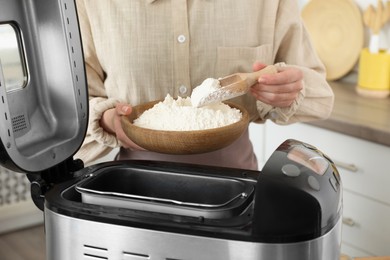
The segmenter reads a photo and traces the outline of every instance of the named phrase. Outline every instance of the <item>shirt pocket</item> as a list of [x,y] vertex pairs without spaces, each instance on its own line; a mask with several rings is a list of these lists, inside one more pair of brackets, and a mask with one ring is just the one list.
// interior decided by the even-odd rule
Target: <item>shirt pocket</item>
[[273,64],[273,59],[272,44],[266,44],[255,47],[217,47],[216,76],[221,77],[234,73],[241,72],[252,72],[252,66],[255,61],[266,64]]

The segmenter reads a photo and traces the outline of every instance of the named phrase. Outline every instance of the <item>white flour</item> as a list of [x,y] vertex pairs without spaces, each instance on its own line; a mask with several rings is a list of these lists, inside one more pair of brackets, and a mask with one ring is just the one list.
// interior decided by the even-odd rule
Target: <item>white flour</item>
[[232,108],[225,104],[221,103],[206,106],[198,108],[192,106],[191,99],[190,97],[184,98],[179,97],[176,101],[168,94],[164,100],[164,101],[158,103],[150,109],[145,111],[138,119],[134,120],[134,125],[141,127],[158,130],[182,131],[201,130],[222,127],[239,121],[242,117],[240,110]]

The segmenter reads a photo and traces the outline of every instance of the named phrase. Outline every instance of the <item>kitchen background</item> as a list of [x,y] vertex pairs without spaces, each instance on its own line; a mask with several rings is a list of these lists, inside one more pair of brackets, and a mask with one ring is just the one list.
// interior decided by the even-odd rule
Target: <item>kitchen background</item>
[[[387,23],[387,24],[381,32],[380,35],[380,47],[386,49],[390,48],[390,23]],[[375,7],[377,6],[377,0],[354,0],[354,1],[360,9],[362,13],[371,5]],[[311,0],[298,0],[298,2],[301,8],[305,8],[303,7]],[[365,38],[365,46],[369,45],[368,44],[369,38],[369,33],[367,28],[366,27]],[[387,2],[384,0],[383,3]]]
[[[368,48],[370,43],[370,38],[372,34],[372,30],[365,24],[364,17],[365,13],[370,6],[377,10],[378,1],[382,2],[384,8],[386,8],[386,4],[389,5],[388,0],[352,0],[355,4],[360,10],[361,16],[361,23],[364,29],[364,33],[363,46]],[[378,48],[386,50],[390,50],[390,15],[388,10],[386,15],[386,11],[384,16],[387,16],[387,21],[384,25],[379,32],[378,43]],[[344,28],[342,23],[347,21],[343,20],[337,20],[333,19],[331,22],[327,22],[323,17],[321,21],[328,25],[336,27],[338,23],[340,28],[334,28],[342,30]],[[349,38],[357,38],[352,33],[357,31],[358,25],[354,25],[356,26],[351,27],[351,31],[345,33],[347,34],[340,38],[346,40]],[[302,11],[307,7],[310,0],[298,0],[298,1]],[[333,6],[343,6],[332,0],[328,4],[323,6],[330,9],[333,1]],[[338,15],[335,11],[332,15],[331,10],[327,10],[329,17],[338,18],[344,18],[342,17],[338,17],[339,13]],[[353,72],[356,72],[358,68],[358,61],[355,65]],[[346,17],[351,14],[345,13]],[[304,21],[308,23],[309,18]],[[310,20],[313,25],[314,21]],[[342,10],[346,12],[346,9]],[[359,42],[359,39],[355,40]],[[320,27],[324,29],[324,27]]]
[[[279,143],[288,138],[295,138],[316,145],[324,152],[337,161],[345,185],[344,198],[343,253],[353,256],[363,256],[390,255],[390,198],[390,193],[387,188],[390,183],[389,165],[390,153],[390,143],[382,140],[390,140],[390,99],[371,99],[357,95],[355,89],[359,71],[358,61],[351,71],[338,81],[331,84],[335,91],[336,97],[335,111],[330,120],[320,124],[297,124],[293,126],[282,127],[269,123],[262,125],[252,125],[250,129],[256,152],[260,162],[264,163]],[[30,199],[29,183],[23,174],[16,174],[0,167],[0,235],[20,229],[43,223],[42,212],[37,209]],[[390,48],[390,21],[380,31],[379,48],[384,49]],[[371,5],[376,6],[378,0],[354,0],[362,14]],[[364,27],[364,48],[369,45],[370,33],[369,29]],[[357,118],[358,123],[354,122],[351,118],[339,116],[339,110],[343,110],[346,114]],[[310,0],[298,0],[303,10]],[[99,161],[111,160],[116,152],[114,152]]]

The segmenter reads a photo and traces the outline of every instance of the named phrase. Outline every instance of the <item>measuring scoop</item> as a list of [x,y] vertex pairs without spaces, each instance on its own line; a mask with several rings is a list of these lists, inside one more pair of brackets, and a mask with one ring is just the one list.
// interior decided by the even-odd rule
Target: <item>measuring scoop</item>
[[224,101],[239,96],[246,94],[249,91],[250,87],[257,83],[259,77],[266,74],[273,74],[277,73],[277,69],[274,65],[270,65],[256,72],[246,73],[237,73],[218,79],[209,79],[205,80],[202,84],[194,89],[191,96],[191,102],[194,107],[200,107]]

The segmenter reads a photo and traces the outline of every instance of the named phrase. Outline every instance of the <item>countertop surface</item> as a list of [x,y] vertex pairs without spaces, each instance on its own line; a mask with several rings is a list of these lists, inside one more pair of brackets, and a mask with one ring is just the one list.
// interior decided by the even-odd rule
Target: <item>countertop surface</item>
[[333,81],[329,83],[335,93],[335,102],[333,111],[330,117],[326,120],[309,122],[308,124],[316,126],[365,140],[388,146],[390,146],[390,98],[369,98],[358,95],[355,89],[356,84],[345,81]]

